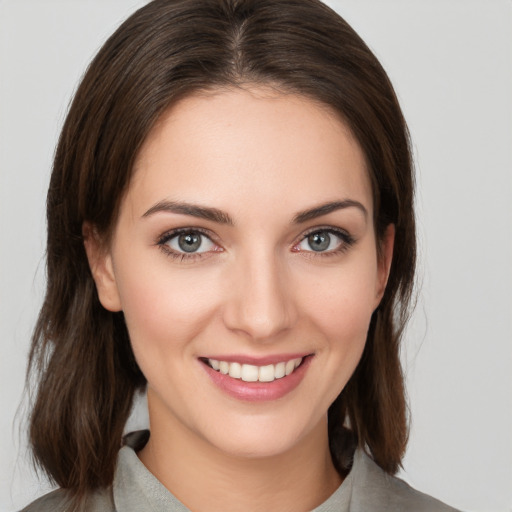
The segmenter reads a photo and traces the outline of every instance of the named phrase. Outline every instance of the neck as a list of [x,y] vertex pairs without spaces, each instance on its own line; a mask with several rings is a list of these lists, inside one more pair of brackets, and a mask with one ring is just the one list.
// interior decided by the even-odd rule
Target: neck
[[192,511],[229,512],[298,511],[306,512],[315,508],[328,498],[341,483],[341,478],[334,468],[328,446],[327,423],[326,417],[295,446],[286,452],[266,457],[241,457],[223,452],[180,424],[169,425],[159,421],[151,423],[151,436],[146,446],[138,454],[139,458],[161,483]]

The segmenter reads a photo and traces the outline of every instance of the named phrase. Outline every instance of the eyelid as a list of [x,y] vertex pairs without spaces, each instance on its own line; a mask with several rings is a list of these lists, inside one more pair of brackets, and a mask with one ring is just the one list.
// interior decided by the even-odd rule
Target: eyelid
[[[183,260],[192,260],[205,257],[214,252],[222,252],[223,249],[216,239],[217,237],[210,231],[204,228],[187,226],[188,227],[183,227],[171,229],[159,235],[155,243],[166,255]],[[218,249],[201,252],[192,252],[188,253],[174,250],[167,244],[170,240],[184,233],[196,233],[209,239]]]
[[[166,254],[177,259],[190,261],[196,259],[207,257],[213,253],[225,251],[218,241],[218,237],[209,230],[204,228],[187,226],[168,230],[158,237],[155,244]],[[355,238],[346,230],[342,228],[328,225],[311,227],[301,234],[292,245],[292,251],[302,253],[308,256],[325,256],[338,254],[347,250],[356,242]],[[174,250],[168,244],[169,240],[184,233],[197,233],[207,238],[218,248],[203,252],[192,252],[188,253]],[[307,237],[315,233],[320,233],[325,232],[337,236],[341,241],[340,246],[335,249],[324,251],[319,251],[298,249],[298,245],[302,243]]]
[[164,243],[170,239],[178,235],[185,233],[199,233],[205,236],[211,240],[215,242],[215,235],[210,231],[204,228],[189,226],[184,227],[174,228],[160,234],[157,238],[156,243]]
[[295,252],[299,252],[317,256],[330,255],[339,253],[348,249],[356,242],[355,238],[345,229],[333,226],[326,225],[322,226],[316,226],[304,231],[293,245],[293,249],[297,248],[299,244],[303,242],[307,237],[313,234],[318,233],[326,232],[334,235],[341,239],[342,242],[339,248],[326,251],[303,250],[301,249],[296,250]]

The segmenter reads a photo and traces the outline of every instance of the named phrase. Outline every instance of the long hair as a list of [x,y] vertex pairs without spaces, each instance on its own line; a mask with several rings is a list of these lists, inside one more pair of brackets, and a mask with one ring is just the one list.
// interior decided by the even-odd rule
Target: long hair
[[47,291],[33,336],[28,373],[36,376],[38,386],[30,421],[30,438],[35,460],[58,485],[68,490],[77,503],[89,492],[112,484],[116,458],[135,392],[145,387],[145,380],[134,358],[122,313],[110,313],[100,305],[85,253],[81,225],[87,220],[106,240],[111,235],[123,194],[129,185],[136,156],[152,127],[169,106],[197,91],[262,83],[307,97],[333,108],[351,129],[365,155],[373,192],[375,233],[379,243],[389,223],[395,224],[394,256],[384,297],[372,318],[362,359],[344,390],[329,409],[329,434],[332,457],[339,473],[347,474],[354,445],[362,446],[387,473],[397,472],[407,441],[406,401],[398,347],[409,307],[415,269],[415,234],[412,163],[407,128],[391,83],[372,52],[344,20],[318,0],[154,0],[127,19],[107,41],[88,68],[75,95],[58,141],[47,199]]

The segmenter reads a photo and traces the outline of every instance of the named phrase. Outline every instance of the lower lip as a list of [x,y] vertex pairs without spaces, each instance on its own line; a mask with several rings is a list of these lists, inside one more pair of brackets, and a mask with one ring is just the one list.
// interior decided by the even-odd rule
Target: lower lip
[[301,365],[294,370],[290,375],[275,380],[271,382],[246,382],[240,379],[236,379],[223,374],[213,369],[205,363],[200,362],[215,385],[228,395],[242,401],[255,402],[269,401],[276,400],[283,397],[295,389],[303,379],[313,356],[306,356]]

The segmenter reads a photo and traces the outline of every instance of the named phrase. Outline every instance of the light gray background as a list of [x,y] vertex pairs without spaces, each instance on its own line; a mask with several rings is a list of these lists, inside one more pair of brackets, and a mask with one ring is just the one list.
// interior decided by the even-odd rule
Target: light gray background
[[[332,0],[328,2],[348,20],[380,58],[395,85],[411,129],[417,161],[418,205],[422,289],[416,313],[406,337],[404,356],[413,421],[410,441],[402,476],[413,485],[467,511],[512,511],[512,200],[512,3],[508,0]],[[133,0],[0,0],[0,400],[0,511],[15,511],[49,487],[31,472],[23,436],[23,407],[18,409],[22,397],[27,348],[44,287],[44,201],[53,149],[72,93],[90,58],[123,18],[145,2]],[[145,413],[140,407],[131,425],[144,425]]]

